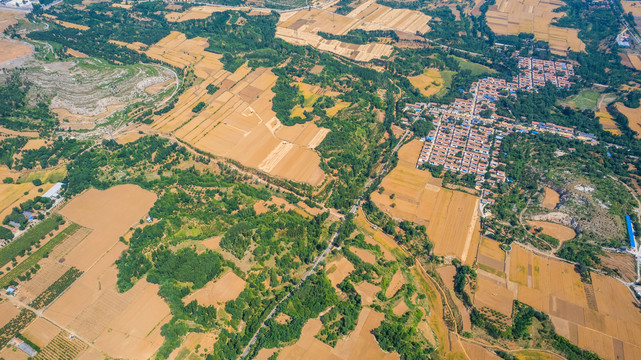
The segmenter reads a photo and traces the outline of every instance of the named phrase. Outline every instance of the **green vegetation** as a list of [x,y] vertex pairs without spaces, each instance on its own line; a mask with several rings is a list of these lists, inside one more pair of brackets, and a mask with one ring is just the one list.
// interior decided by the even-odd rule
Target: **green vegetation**
[[54,214],[31,228],[20,237],[9,244],[0,249],[0,268],[19,256],[23,256],[33,246],[38,244],[42,240],[44,240],[45,236],[61,225],[64,220],[60,215]]
[[330,33],[322,32],[318,32],[318,35],[328,40],[336,40],[348,43],[357,44],[361,45],[379,41],[382,39],[380,38],[390,39],[394,41],[399,41],[399,37],[394,31],[388,30],[379,30],[367,31],[360,29],[351,29],[347,34],[341,35],[335,35]]
[[192,112],[197,113],[198,113],[203,110],[206,105],[205,103],[201,101],[197,105],[192,108]]
[[[40,101],[34,106],[32,102],[28,101],[27,94],[32,85],[21,79],[15,72],[12,75],[4,79],[4,83],[0,82],[0,96],[3,100],[0,104],[0,122],[3,127],[13,130],[20,131],[37,131],[44,134],[49,133],[58,125],[58,122],[50,111],[46,103]],[[3,153],[0,157],[5,165],[11,166],[11,157]],[[12,144],[12,148],[15,149],[19,143],[26,142],[25,140],[4,140]]]
[[15,282],[15,280],[18,276],[37,264],[42,257],[46,257],[53,248],[68,237],[74,234],[81,226],[72,223],[62,231],[37,250],[30,256],[15,267],[0,279],[0,288],[3,288]]
[[567,104],[578,110],[589,110],[593,111],[596,109],[597,103],[600,93],[596,91],[588,89],[585,89],[580,91],[577,95],[572,96],[567,99]]
[[6,346],[9,341],[14,337],[36,318],[36,314],[31,311],[26,309],[22,309],[20,313],[16,317],[12,319],[5,325],[0,329],[0,348]]
[[67,289],[74,281],[82,275],[81,271],[73,267],[68,270],[58,279],[30,303],[30,306],[36,309],[40,309],[48,305]]

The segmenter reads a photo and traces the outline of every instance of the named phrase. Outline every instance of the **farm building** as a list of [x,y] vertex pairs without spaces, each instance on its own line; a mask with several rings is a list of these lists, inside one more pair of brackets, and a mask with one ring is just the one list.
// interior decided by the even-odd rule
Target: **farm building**
[[47,198],[56,198],[58,197],[64,183],[58,182],[46,192],[42,195],[42,197]]
[[636,248],[636,244],[634,236],[634,231],[632,226],[631,219],[629,215],[627,215],[625,216],[627,227],[629,237],[630,245],[632,248]]

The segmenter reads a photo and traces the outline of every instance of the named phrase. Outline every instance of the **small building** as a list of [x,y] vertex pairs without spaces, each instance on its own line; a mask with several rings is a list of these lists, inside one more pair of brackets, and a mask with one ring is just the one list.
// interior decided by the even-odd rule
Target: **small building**
[[42,197],[47,198],[58,198],[61,190],[64,183],[58,182],[51,188],[46,192],[42,195]]
[[636,248],[636,243],[634,235],[634,231],[632,226],[631,219],[629,215],[626,215],[625,218],[626,221],[629,238],[630,245],[632,248]]
[[14,295],[16,290],[16,288],[12,286],[9,286],[6,290],[6,294],[9,295]]

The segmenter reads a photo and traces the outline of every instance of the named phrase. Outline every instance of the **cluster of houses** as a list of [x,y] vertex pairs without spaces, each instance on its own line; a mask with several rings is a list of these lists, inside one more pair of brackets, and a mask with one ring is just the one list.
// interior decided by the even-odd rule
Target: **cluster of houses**
[[518,88],[524,90],[532,90],[537,87],[542,87],[548,82],[560,88],[570,87],[574,83],[569,80],[575,75],[573,65],[568,63],[550,60],[546,60],[527,57],[519,57],[518,65],[521,73],[513,79],[518,83]]
[[[48,191],[44,193],[41,197],[51,199],[55,201],[53,206],[55,206],[63,200],[63,198],[60,194],[64,184],[59,182],[53,185]],[[20,235],[21,224],[14,221],[9,221],[7,226],[14,234],[14,239]],[[37,212],[29,211],[23,211],[22,214],[27,220],[30,224],[37,218],[38,214]],[[5,246],[13,240],[5,239],[0,239],[0,248]]]
[[509,181],[504,171],[505,165],[498,161],[502,139],[513,132],[534,133],[547,132],[593,144],[598,143],[593,134],[581,133],[572,128],[546,123],[534,122],[530,125],[518,124],[512,119],[495,114],[497,100],[501,97],[517,94],[517,90],[531,91],[549,82],[560,88],[571,86],[570,77],[574,75],[573,65],[567,63],[523,57],[519,57],[519,63],[522,73],[511,81],[489,77],[473,83],[464,99],[458,98],[451,104],[419,103],[406,105],[405,110],[413,114],[415,118],[427,114],[432,115],[435,128],[425,138],[417,163],[417,168],[426,164],[433,166],[442,166],[444,170],[449,170],[464,174],[475,174],[476,185],[481,186],[486,183],[492,188],[500,182]]

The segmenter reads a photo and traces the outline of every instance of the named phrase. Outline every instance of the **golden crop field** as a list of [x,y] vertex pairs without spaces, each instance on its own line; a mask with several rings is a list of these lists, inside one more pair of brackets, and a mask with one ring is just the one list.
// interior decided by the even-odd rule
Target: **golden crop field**
[[574,29],[558,27],[550,24],[555,20],[564,16],[564,12],[555,12],[555,9],[565,5],[561,0],[527,0],[523,1],[505,0],[498,0],[495,5],[491,5],[486,14],[488,25],[495,33],[503,35],[517,35],[521,33],[533,33],[536,39],[548,42],[553,53],[563,55],[567,52],[568,48],[573,51],[585,51],[585,45],[578,37],[578,30]]
[[424,96],[430,96],[436,94],[444,85],[444,81],[441,75],[439,70],[435,68],[429,68],[422,74],[411,77],[408,78],[411,84],[421,92]]
[[527,223],[532,226],[542,228],[542,233],[546,235],[554,237],[562,242],[567,241],[573,239],[576,235],[575,231],[571,228],[566,226],[550,222],[544,221],[529,221]]
[[347,43],[336,40],[328,40],[321,37],[317,32],[324,32],[339,35],[347,34],[351,30],[360,29],[368,31],[375,30],[393,30],[407,33],[413,35],[417,33],[424,33],[430,30],[428,23],[431,18],[421,12],[405,9],[395,9],[379,4],[372,0],[367,0],[346,15],[341,15],[318,9],[304,10],[282,14],[277,29],[276,36],[295,45],[310,45],[320,50],[330,52],[356,60],[365,62],[374,59],[379,59],[391,55],[393,48],[390,44],[374,43],[360,45]]
[[628,125],[631,129],[637,133],[636,137],[641,139],[641,109],[638,108],[636,109],[629,108],[621,103],[616,103],[615,106],[621,113],[627,117],[629,121]]
[[150,358],[164,341],[159,329],[171,317],[168,305],[157,295],[159,286],[142,280],[138,281],[132,289],[124,293],[118,293],[116,286],[118,270],[114,263],[128,247],[117,239],[147,214],[156,198],[155,194],[134,185],[120,185],[104,191],[92,189],[76,197],[59,212],[72,221],[94,230],[65,255],[65,264],[74,266],[86,272],[67,291],[47,308],[45,315],[81,337],[90,341],[104,353],[115,358]]
[[[312,124],[303,124],[284,128],[271,108],[271,100],[274,95],[271,89],[277,78],[269,69],[263,68],[252,70],[242,65],[234,74],[224,70],[219,55],[204,51],[208,41],[201,38],[186,39],[183,34],[174,32],[147,50],[148,55],[179,67],[194,66],[195,75],[205,80],[187,89],[180,97],[174,109],[156,119],[152,126],[159,131],[175,134],[178,138],[203,151],[236,160],[247,166],[256,168],[270,174],[318,186],[324,179],[326,174],[319,168],[320,158],[313,148],[322,142],[329,130],[319,128]],[[208,105],[196,115],[191,111],[200,101]],[[208,94],[206,87],[211,84],[221,88],[213,94]]]
[[423,142],[415,140],[401,147],[398,153],[399,159],[397,167],[393,170],[383,179],[381,186],[385,189],[383,193],[374,192],[371,196],[373,202],[383,211],[387,212],[393,217],[415,222],[426,226],[429,238],[434,244],[434,254],[444,256],[456,256],[464,262],[471,264],[474,260],[479,237],[480,221],[477,213],[479,198],[469,194],[443,188],[431,182],[432,178],[429,172],[416,169],[415,164]]

